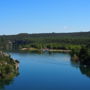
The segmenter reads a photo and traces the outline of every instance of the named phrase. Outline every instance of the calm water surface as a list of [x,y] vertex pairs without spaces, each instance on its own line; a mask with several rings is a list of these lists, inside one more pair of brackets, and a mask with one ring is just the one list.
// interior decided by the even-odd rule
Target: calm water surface
[[42,54],[26,53],[10,53],[12,57],[20,61],[19,75],[18,76],[13,78],[13,80],[6,84],[0,81],[0,90],[32,90],[90,90],[90,77],[89,79],[90,73],[90,68],[86,68],[78,66],[78,64],[76,64],[76,62],[71,61],[70,55],[69,54],[59,53],[47,54]]

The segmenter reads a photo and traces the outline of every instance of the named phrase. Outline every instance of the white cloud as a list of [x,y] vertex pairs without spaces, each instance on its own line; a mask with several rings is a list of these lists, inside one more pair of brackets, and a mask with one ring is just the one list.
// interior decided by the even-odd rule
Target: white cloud
[[64,26],[64,30],[67,30],[68,28],[68,26]]

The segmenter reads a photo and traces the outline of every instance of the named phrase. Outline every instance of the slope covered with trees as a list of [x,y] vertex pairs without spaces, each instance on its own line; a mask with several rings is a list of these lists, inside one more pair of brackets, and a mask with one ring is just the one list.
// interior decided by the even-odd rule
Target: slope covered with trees
[[16,72],[17,75],[19,61],[15,60],[10,57],[10,55],[8,55],[8,54],[1,51],[0,52],[0,79],[4,78],[5,80],[5,77],[9,76],[13,76]]
[[8,56],[8,54],[1,51],[0,52],[0,90],[5,87],[5,86],[11,84],[9,83],[13,82],[13,80],[18,74],[19,76],[18,67],[19,62],[18,61],[11,58],[9,54]]
[[15,35],[4,35],[0,36],[0,48],[3,49],[10,49],[9,47],[10,45],[12,46],[11,49],[15,49],[26,48],[32,47],[35,48],[40,48],[38,49],[42,48],[46,48],[61,49],[67,49],[80,48],[81,45],[86,45],[90,43],[90,32],[79,32],[75,33],[47,33],[35,34],[31,34],[23,33]]

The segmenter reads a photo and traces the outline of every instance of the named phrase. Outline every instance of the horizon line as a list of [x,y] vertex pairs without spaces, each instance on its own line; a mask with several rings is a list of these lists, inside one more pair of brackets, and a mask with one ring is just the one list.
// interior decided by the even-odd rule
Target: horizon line
[[74,32],[76,31],[72,32],[46,32],[34,33],[30,33],[24,32],[13,34],[0,34],[0,36],[5,36],[10,35],[14,35],[27,34],[55,34],[53,33],[58,34],[62,33],[60,34],[69,33],[81,33],[86,32],[90,32],[90,31],[82,31]]

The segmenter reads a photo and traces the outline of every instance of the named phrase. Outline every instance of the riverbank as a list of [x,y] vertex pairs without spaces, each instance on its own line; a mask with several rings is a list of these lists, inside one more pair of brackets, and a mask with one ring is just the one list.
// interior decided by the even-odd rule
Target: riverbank
[[70,53],[72,51],[70,50],[57,49],[51,49],[45,48],[41,49],[33,48],[21,48],[20,51],[24,51],[35,52],[35,51],[38,52],[57,52],[66,53]]
[[87,47],[89,46],[85,46],[81,47],[81,49],[77,52],[75,52],[75,51],[71,53],[71,56],[72,60],[77,61],[81,64],[84,65],[89,65],[90,67],[90,48]]
[[[17,60],[12,59],[10,55],[1,51],[0,52],[0,79],[4,78],[3,79],[8,79],[10,77],[10,78],[16,75],[18,71],[19,65],[19,61]],[[7,77],[8,77],[8,78],[7,78]]]

